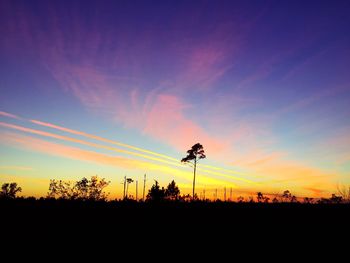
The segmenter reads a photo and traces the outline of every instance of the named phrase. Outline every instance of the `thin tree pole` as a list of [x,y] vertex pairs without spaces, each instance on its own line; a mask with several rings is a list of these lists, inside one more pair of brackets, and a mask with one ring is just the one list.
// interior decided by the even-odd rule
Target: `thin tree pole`
[[128,192],[129,184],[127,181],[126,186],[126,197],[128,200]]
[[232,186],[230,189],[230,201],[232,201]]
[[136,180],[136,201],[138,201],[138,180]]
[[126,189],[126,176],[124,176],[124,186],[123,199],[125,199]]
[[226,187],[224,187],[224,200],[226,203]]
[[206,192],[205,187],[203,191],[203,196],[205,202],[205,196]]
[[218,198],[217,197],[217,187],[215,190],[215,202]]
[[195,184],[196,174],[196,170],[197,158],[195,158],[194,161],[194,171],[193,186],[193,191],[192,200],[196,199],[195,198]]
[[146,174],[144,174],[144,178],[143,189],[143,198],[142,198],[144,202],[145,198],[145,190],[146,178]]

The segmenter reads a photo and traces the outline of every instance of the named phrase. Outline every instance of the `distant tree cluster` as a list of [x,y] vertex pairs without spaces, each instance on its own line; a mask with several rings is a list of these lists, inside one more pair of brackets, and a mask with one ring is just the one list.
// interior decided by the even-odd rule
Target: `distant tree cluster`
[[85,177],[78,181],[74,183],[68,181],[56,180],[54,179],[50,180],[49,191],[47,197],[49,198],[53,198],[69,200],[84,200],[99,201],[103,201],[107,199],[108,195],[104,192],[104,188],[108,186],[110,182],[105,180],[106,179],[101,179],[97,176],[92,176],[90,180]]
[[168,200],[175,201],[179,200],[180,196],[180,191],[174,180],[170,183],[168,185],[166,189],[160,187],[158,181],[155,180],[155,182],[150,189],[148,193],[146,199],[147,197],[146,201],[160,202],[161,201]]

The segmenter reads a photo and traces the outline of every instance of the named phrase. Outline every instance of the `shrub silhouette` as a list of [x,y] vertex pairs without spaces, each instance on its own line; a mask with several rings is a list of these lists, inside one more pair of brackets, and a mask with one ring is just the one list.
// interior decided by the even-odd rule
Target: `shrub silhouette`
[[152,186],[147,195],[146,200],[146,201],[150,201],[157,202],[164,201],[165,197],[165,190],[163,186],[161,189],[157,180],[155,180],[155,182]]
[[260,204],[261,202],[268,203],[270,199],[270,198],[266,196],[264,196],[262,192],[258,192],[257,195],[257,200]]
[[4,183],[1,188],[0,197],[0,198],[11,199],[15,199],[17,194],[17,193],[22,191],[22,188],[20,187],[18,187],[17,183],[13,182],[14,183]]

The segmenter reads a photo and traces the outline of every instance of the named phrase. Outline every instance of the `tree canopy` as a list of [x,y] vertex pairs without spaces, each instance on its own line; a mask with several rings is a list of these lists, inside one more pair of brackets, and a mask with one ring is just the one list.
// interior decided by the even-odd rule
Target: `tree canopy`
[[14,182],[12,183],[4,183],[1,188],[0,197],[3,198],[13,199],[16,198],[17,193],[22,191],[22,188],[17,185],[18,184]]
[[172,180],[168,185],[165,191],[165,197],[170,200],[178,200],[180,196],[180,192],[179,188],[176,184],[174,180]]
[[147,195],[146,200],[148,201],[152,201],[156,202],[163,201],[165,198],[165,190],[163,186],[161,189],[157,180],[155,180],[155,182],[152,186]]
[[50,198],[54,198],[74,200],[91,200],[95,201],[106,200],[108,194],[104,193],[104,188],[108,186],[110,182],[106,181],[105,178],[101,179],[97,176],[92,176],[90,180],[85,177],[78,181],[73,184],[72,182],[52,179],[50,182],[48,196]]

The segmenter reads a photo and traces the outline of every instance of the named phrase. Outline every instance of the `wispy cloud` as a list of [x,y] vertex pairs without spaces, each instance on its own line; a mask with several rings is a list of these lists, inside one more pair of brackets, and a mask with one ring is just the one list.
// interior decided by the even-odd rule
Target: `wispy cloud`
[[[186,179],[190,182],[192,179],[192,173],[190,172],[184,171],[164,165],[127,158],[119,156],[114,156],[92,151],[85,150],[75,147],[55,143],[29,136],[22,135],[14,133],[1,133],[1,143],[43,153],[50,155],[58,156],[77,160],[93,162],[104,165],[109,165],[129,169],[135,169],[145,171],[151,170],[152,171],[157,171],[180,178]],[[198,179],[199,184],[208,185],[221,185],[224,181],[218,179],[212,178],[202,174]],[[229,181],[225,183],[233,187],[237,186],[233,183]]]
[[41,126],[47,127],[58,130],[73,134],[79,135],[85,137],[99,141],[100,141],[120,146],[126,148],[153,155],[158,156],[162,158],[167,159],[174,161],[178,161],[178,160],[172,157],[152,151],[137,147],[117,141],[108,139],[102,137],[71,129],[60,126],[53,124],[36,120],[30,120],[31,122]]
[[1,111],[0,112],[0,116],[11,118],[16,119],[21,119],[19,116],[9,113]]
[[180,99],[175,96],[167,95],[158,95],[155,103],[149,111],[145,115],[145,125],[143,128],[143,132],[159,139],[165,142],[170,142],[173,146],[182,151],[185,151],[193,142],[200,141],[212,154],[221,150],[226,146],[218,139],[216,139],[208,134],[199,126],[185,116],[183,112],[187,106],[180,101]]
[[0,166],[0,169],[5,170],[14,170],[29,171],[34,169],[32,167],[24,166]]
[[[52,138],[68,142],[78,143],[78,144],[90,146],[98,149],[102,149],[106,150],[120,153],[142,158],[148,160],[157,162],[177,167],[177,169],[183,169],[184,167],[179,161],[173,158],[169,158],[167,159],[156,157],[153,155],[146,154],[125,150],[118,148],[96,143],[94,143],[84,140],[56,134],[34,129],[8,123],[0,122],[0,126],[24,132],[38,135],[50,138]],[[224,178],[243,182],[247,183],[254,184],[254,182],[250,180],[229,174],[216,171],[212,171],[213,168],[216,168],[216,170],[220,170],[220,168],[212,167],[208,166],[206,168],[199,166],[198,171],[215,176],[218,176]],[[65,131],[73,131],[70,129],[65,129]],[[74,132],[76,133],[80,133],[82,132]],[[81,133],[85,135],[87,133]],[[98,138],[97,136],[92,138]],[[114,142],[113,140],[108,142]],[[100,139],[104,138],[99,137]],[[107,141],[106,139],[103,141]],[[50,126],[53,127],[53,125]]]

